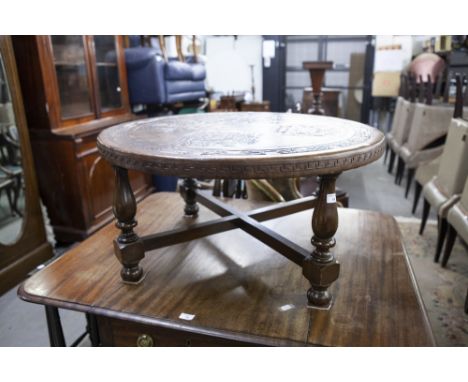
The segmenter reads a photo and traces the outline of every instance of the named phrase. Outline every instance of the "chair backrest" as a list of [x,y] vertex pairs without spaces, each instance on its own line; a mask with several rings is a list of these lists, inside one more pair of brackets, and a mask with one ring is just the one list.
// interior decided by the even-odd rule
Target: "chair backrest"
[[443,151],[436,181],[439,188],[448,195],[457,194],[461,193],[468,173],[468,121],[461,119],[452,119],[449,129],[446,142]]
[[405,146],[412,152],[414,152],[422,149],[435,140],[446,135],[453,115],[453,106],[449,105],[434,105],[416,104],[415,106],[413,118],[409,127],[407,139]]
[[468,210],[468,178],[467,176],[460,201],[465,210]]
[[402,99],[401,102],[401,111],[398,117],[397,122],[394,127],[392,123],[392,134],[396,142],[401,145],[405,143],[408,137],[410,128],[412,124],[417,103],[413,103]]

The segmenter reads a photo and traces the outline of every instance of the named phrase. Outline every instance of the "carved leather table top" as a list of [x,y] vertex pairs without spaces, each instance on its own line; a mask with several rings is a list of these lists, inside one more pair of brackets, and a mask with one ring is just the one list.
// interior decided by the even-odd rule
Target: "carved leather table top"
[[381,132],[367,125],[348,120],[330,117],[284,113],[234,112],[236,113],[206,113],[153,118],[125,123],[107,129],[100,134],[97,142],[99,150],[103,157],[113,164],[125,168],[165,175],[175,175],[183,177],[227,178],[247,179],[260,178],[276,178],[337,173],[365,165],[378,159],[383,153],[384,137]]

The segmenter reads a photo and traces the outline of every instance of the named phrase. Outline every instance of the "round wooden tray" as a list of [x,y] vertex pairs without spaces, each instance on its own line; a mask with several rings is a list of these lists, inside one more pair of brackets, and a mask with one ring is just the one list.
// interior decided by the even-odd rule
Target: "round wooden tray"
[[353,121],[330,117],[284,113],[235,112],[233,113],[205,113],[154,118],[125,123],[107,129],[100,133],[97,142],[98,149],[103,157],[116,166],[163,175],[173,175],[183,177],[252,179],[257,178],[276,178],[328,174],[337,173],[362,166],[376,160],[382,155],[384,147],[384,135],[375,128]]

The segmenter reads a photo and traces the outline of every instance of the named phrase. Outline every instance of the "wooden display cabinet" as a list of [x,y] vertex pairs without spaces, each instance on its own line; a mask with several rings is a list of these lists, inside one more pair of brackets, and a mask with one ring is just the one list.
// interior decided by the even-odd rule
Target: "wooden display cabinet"
[[[129,104],[122,36],[14,36],[13,42],[33,152],[42,200],[46,205],[57,240],[66,242],[82,240],[106,224],[113,218],[112,207],[114,176],[111,166],[101,158],[96,147],[96,137],[104,128],[133,119]],[[150,176],[139,172],[131,172],[130,179],[137,201],[151,192]]]

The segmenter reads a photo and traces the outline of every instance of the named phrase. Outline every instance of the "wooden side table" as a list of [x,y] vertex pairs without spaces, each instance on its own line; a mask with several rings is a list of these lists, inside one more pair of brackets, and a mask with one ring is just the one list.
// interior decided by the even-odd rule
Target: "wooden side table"
[[[340,266],[331,250],[335,245],[334,235],[338,226],[338,220],[335,187],[336,177],[343,171],[361,166],[374,161],[382,155],[384,147],[384,137],[381,132],[369,126],[352,121],[329,117],[284,113],[207,113],[148,119],[115,126],[101,133],[98,140],[98,147],[102,156],[114,166],[116,174],[116,184],[114,202],[114,211],[121,233],[114,241],[114,252],[122,264],[121,277],[127,283],[140,283],[146,275],[139,264],[147,251],[236,228],[242,229],[301,267],[304,275],[310,282],[311,286],[306,295],[311,306],[329,309],[333,299],[327,288],[338,278]],[[223,205],[211,196],[198,193],[195,178],[253,179],[297,177],[321,174],[317,206],[311,219],[314,235],[311,239],[315,249],[312,253],[289,240],[264,227],[255,215],[242,213]],[[200,203],[216,212],[221,217],[207,225],[201,225],[182,232],[176,230],[142,237],[135,233],[136,202],[128,180],[128,168],[164,175],[174,175],[185,178],[181,187],[181,193],[185,201],[184,214],[197,218]]]
[[[57,308],[71,309],[88,314],[94,344],[106,346],[213,346],[240,345],[297,346],[430,346],[434,344],[433,338],[396,222],[391,216],[375,212],[349,209],[337,209],[341,224],[336,234],[336,255],[342,265],[343,274],[331,288],[336,299],[333,309],[310,309],[303,294],[308,282],[302,276],[302,270],[286,258],[241,230],[234,230],[150,251],[142,261],[147,277],[138,285],[125,284],[118,275],[119,267],[109,243],[119,233],[119,229],[110,224],[26,281],[19,289],[20,298],[47,306],[53,345],[64,345]],[[173,212],[184,208],[184,201],[176,193],[157,193],[140,202],[138,234],[143,237],[154,232],[186,228],[208,223],[217,216],[201,205],[197,221]],[[303,211],[266,222],[264,226],[312,252],[309,230],[310,211]],[[254,207],[257,218],[274,209],[271,205],[260,207],[252,205],[247,200],[228,199],[229,207],[245,212]],[[296,201],[280,204],[293,212]],[[308,209],[316,203],[311,198]]]
[[312,85],[313,99],[314,97],[313,107],[307,113],[318,115],[326,115],[322,107],[322,87],[325,71],[333,67],[333,62],[329,61],[307,61],[303,63],[303,68],[309,71],[310,76]]

